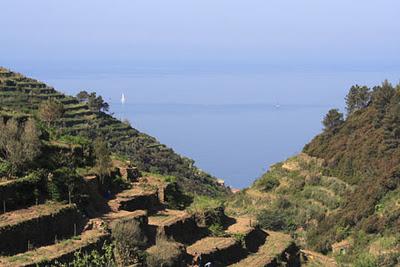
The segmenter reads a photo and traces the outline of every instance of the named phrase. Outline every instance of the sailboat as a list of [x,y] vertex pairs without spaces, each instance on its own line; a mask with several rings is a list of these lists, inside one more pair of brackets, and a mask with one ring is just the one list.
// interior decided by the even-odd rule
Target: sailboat
[[121,99],[121,103],[124,104],[125,104],[126,100],[125,96],[126,95],[122,94]]

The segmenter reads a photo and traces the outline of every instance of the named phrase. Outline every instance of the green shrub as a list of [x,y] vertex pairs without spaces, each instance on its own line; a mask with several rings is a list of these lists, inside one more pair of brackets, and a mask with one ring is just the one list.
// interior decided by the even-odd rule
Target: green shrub
[[363,253],[359,255],[352,266],[355,267],[378,267],[377,261],[376,258],[368,253]]
[[58,140],[65,143],[75,145],[87,146],[91,144],[91,141],[88,139],[84,137],[79,135],[75,136],[69,135],[63,135],[59,137]]
[[216,223],[212,224],[212,225],[208,227],[208,231],[209,230],[211,235],[215,237],[222,237],[226,235],[224,229],[222,225],[217,223]]
[[266,192],[270,191],[275,188],[279,186],[280,184],[279,180],[274,173],[270,172],[267,172],[267,173],[263,175],[263,177],[256,182],[256,187],[260,189],[259,190]]
[[50,198],[57,201],[65,201],[77,203],[81,202],[82,194],[82,187],[83,181],[81,177],[77,174],[75,170],[68,168],[64,167],[56,170],[51,174],[49,175],[48,184],[48,193]]
[[195,196],[192,203],[188,209],[190,211],[197,212],[212,211],[220,207],[224,207],[223,201],[217,198],[214,198],[206,196],[199,195],[195,195]]
[[11,171],[12,166],[11,165],[9,162],[3,161],[4,162],[0,162],[0,177],[3,177],[8,176],[8,175]]
[[94,250],[89,253],[84,253],[80,251],[75,253],[73,259],[71,263],[59,263],[57,262],[51,266],[56,267],[67,267],[71,266],[78,267],[115,267],[117,266],[114,259],[113,249],[113,245],[105,242],[101,250],[100,251]]
[[192,197],[184,193],[180,185],[175,181],[173,182],[169,182],[169,183],[166,187],[165,192],[165,196],[168,207],[168,208],[173,209],[180,209],[180,210],[184,209],[189,206],[192,202],[193,201]]
[[287,228],[287,225],[285,215],[281,212],[277,210],[262,210],[257,216],[257,220],[261,227],[266,229],[275,231],[279,231],[283,230]]

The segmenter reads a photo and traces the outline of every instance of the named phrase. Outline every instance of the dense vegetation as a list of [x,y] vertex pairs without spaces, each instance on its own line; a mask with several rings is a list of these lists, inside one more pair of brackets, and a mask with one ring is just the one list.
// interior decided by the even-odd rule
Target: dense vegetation
[[[347,195],[341,209],[323,218],[319,224],[309,234],[309,243],[315,248],[322,251],[328,251],[332,243],[351,237],[356,236],[355,240],[360,240],[360,235],[364,235],[363,244],[357,244],[356,249],[366,251],[370,243],[378,237],[395,236],[400,230],[399,186],[400,176],[400,86],[393,87],[389,82],[385,81],[382,85],[370,89],[366,87],[352,87],[346,99],[348,115],[346,119],[334,129],[327,129],[304,148],[304,152],[324,160],[324,172],[337,177],[347,183],[354,185],[354,193]],[[399,246],[398,242],[394,242],[394,247]]]
[[324,131],[305,146],[303,153],[284,162],[275,165],[249,188],[232,197],[227,208],[231,213],[253,215],[266,228],[291,232],[297,239],[298,244],[325,253],[332,253],[332,247],[335,243],[343,241],[347,244],[345,255],[337,252],[333,254],[343,264],[351,263],[357,266],[393,266],[400,263],[400,187],[400,85],[394,86],[386,81],[381,85],[371,88],[356,85],[351,88],[346,98],[346,117],[337,109],[330,110],[323,119]]

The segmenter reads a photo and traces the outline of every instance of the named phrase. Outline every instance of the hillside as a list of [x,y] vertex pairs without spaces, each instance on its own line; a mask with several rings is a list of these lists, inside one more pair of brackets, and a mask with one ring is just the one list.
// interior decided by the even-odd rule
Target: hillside
[[229,195],[228,188],[217,184],[216,180],[193,166],[193,161],[181,157],[152,138],[115,119],[106,113],[107,104],[94,94],[82,92],[76,98],[63,95],[41,83],[1,68],[0,77],[1,98],[0,126],[0,266],[104,267],[125,266],[190,266],[199,261],[199,254],[204,262],[210,261],[215,266],[300,266],[307,261],[307,253],[301,252],[290,235],[263,229],[253,220],[245,216],[226,216],[222,197]]
[[289,232],[296,238],[296,244],[331,255],[341,264],[359,266],[394,266],[400,263],[400,191],[399,186],[400,178],[400,86],[394,87],[385,81],[381,86],[372,88],[353,86],[346,97],[347,111],[346,119],[338,110],[331,110],[325,117],[323,122],[325,130],[304,147],[303,153],[273,166],[249,188],[235,195],[228,201],[227,208],[228,214],[243,215],[251,215],[267,228]]
[[67,142],[73,142],[75,136],[80,136],[92,140],[100,136],[106,140],[111,151],[129,160],[142,171],[176,176],[179,185],[187,192],[216,196],[226,194],[227,189],[218,185],[215,178],[200,170],[194,166],[194,161],[176,154],[173,150],[158,142],[155,138],[140,132],[129,125],[100,110],[93,110],[86,101],[81,101],[74,97],[65,95],[59,92],[43,83],[0,67],[0,116],[5,118],[14,117],[23,119],[29,116],[37,117],[37,111],[41,103],[49,99],[55,99],[63,105],[64,114],[52,124],[51,131],[55,134],[51,137]]

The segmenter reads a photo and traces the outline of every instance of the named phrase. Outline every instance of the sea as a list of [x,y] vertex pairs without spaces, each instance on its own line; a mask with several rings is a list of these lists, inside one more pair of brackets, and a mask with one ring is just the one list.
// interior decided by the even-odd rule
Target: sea
[[[127,62],[121,63],[99,62],[61,62],[24,64],[20,62],[10,62],[6,67],[43,81],[65,93],[73,95],[82,90],[95,91],[110,104],[110,112],[118,118],[129,121],[134,128],[153,136],[182,155],[194,159],[199,168],[225,181],[226,184],[234,188],[244,188],[249,186],[272,165],[300,153],[305,144],[322,131],[322,119],[329,109],[338,108],[344,113],[344,99],[349,88],[354,84],[378,85],[385,79],[397,84],[400,76],[398,69],[373,67],[297,66],[281,66],[242,64],[232,64],[157,62]],[[123,93],[125,99],[124,103],[120,102]]]

